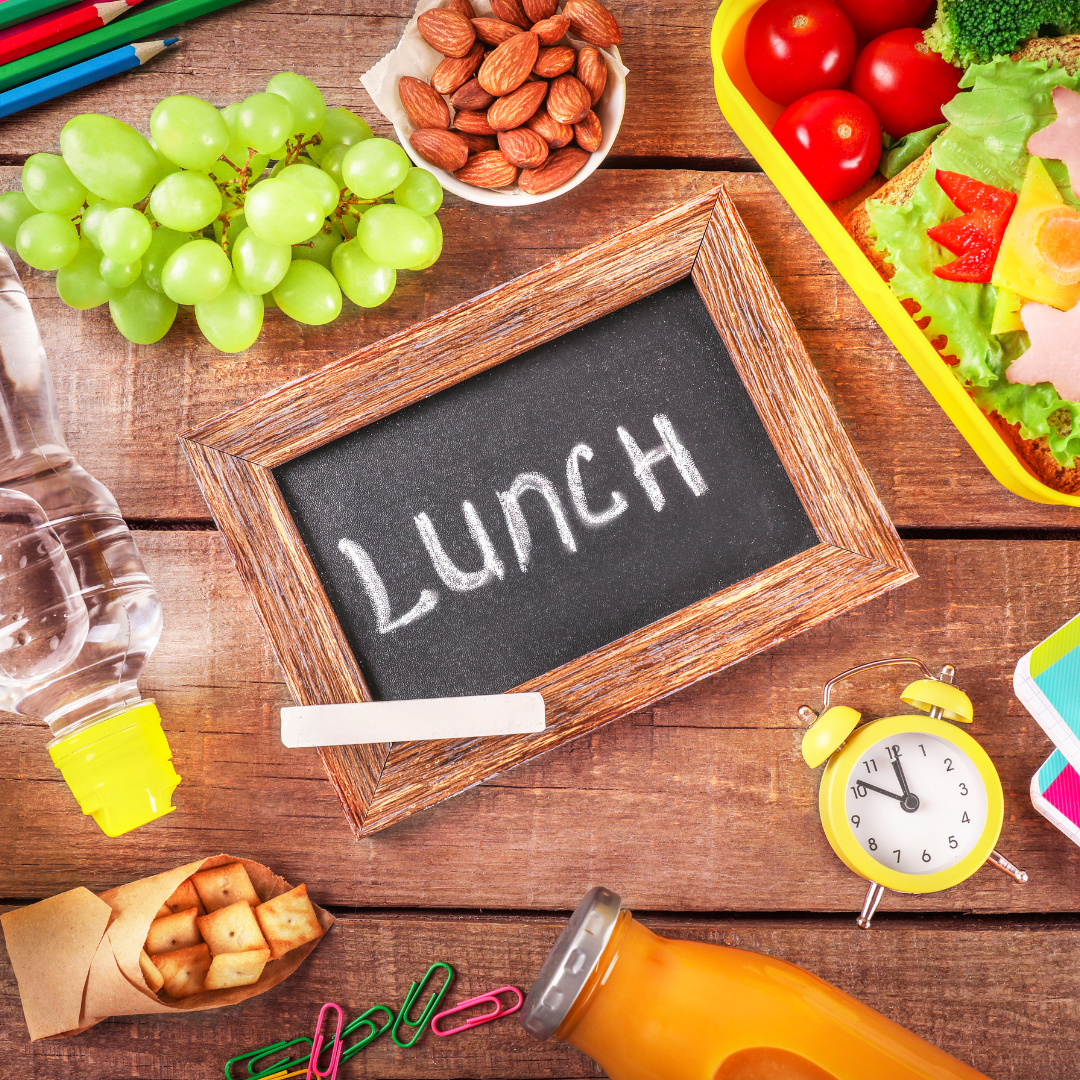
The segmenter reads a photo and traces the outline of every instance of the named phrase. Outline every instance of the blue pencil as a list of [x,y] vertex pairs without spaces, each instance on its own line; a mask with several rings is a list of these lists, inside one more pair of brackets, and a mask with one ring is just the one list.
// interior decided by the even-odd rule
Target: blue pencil
[[0,118],[6,117],[40,103],[60,96],[68,92],[97,82],[107,77],[139,66],[179,40],[177,37],[158,41],[139,42],[123,46],[78,64],[24,84],[0,94]]

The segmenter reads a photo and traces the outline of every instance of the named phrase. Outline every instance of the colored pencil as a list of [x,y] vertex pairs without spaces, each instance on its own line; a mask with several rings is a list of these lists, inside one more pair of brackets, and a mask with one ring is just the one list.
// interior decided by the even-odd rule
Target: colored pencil
[[141,0],[82,0],[77,3],[54,13],[45,14],[21,24],[0,31],[0,66],[106,25]]
[[[4,91],[101,54],[116,47],[139,40],[188,20],[233,4],[239,0],[168,0],[168,2],[130,14],[103,27],[0,67],[0,91]],[[7,4],[18,0],[4,0],[1,9]]]
[[37,104],[56,98],[68,92],[97,82],[105,78],[140,66],[177,41],[178,37],[163,40],[142,42],[126,45],[82,63],[0,93],[0,118],[6,117]]
[[70,5],[71,0],[4,0],[0,5],[0,28],[8,27]]

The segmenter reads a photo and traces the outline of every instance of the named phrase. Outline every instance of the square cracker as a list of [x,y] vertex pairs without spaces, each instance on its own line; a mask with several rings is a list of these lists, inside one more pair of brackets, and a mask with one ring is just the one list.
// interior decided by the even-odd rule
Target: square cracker
[[324,932],[307,894],[306,885],[302,884],[292,890],[282,894],[258,906],[254,912],[270,947],[272,959],[277,959],[292,949],[321,937]]
[[197,924],[198,908],[193,908],[154,920],[150,925],[144,947],[149,956],[185,949],[200,943],[203,939]]
[[214,956],[204,984],[207,990],[250,985],[257,982],[270,956],[270,949],[260,949],[243,952],[233,953],[222,953]]
[[204,980],[212,962],[209,948],[203,943],[192,947],[151,957],[153,962],[162,976],[165,993],[172,998],[182,999],[201,992],[204,988]]
[[244,866],[240,862],[201,871],[192,876],[191,880],[208,913],[228,906],[243,899],[253,908],[260,903],[260,899],[254,889]]
[[166,900],[155,917],[160,918],[196,907],[199,915],[205,914],[205,910],[192,882],[191,878],[186,878]]
[[267,948],[267,944],[249,904],[241,900],[197,919],[198,926],[213,955],[244,952]]
[[157,967],[145,950],[141,950],[139,959],[141,971],[146,982],[150,989],[156,994],[161,988],[164,981],[162,976]]

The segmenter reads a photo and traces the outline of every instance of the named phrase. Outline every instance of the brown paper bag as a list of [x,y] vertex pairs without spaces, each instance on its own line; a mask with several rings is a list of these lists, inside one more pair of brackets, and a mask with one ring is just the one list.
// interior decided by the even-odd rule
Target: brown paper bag
[[[293,888],[261,863],[220,854],[95,895],[81,887],[0,916],[7,947],[17,980],[30,1040],[75,1035],[111,1016],[211,1009],[234,1004],[267,991],[291,975],[322,939],[315,940],[267,963],[257,984],[205,992],[176,1002],[161,1000],[145,983],[138,959],[151,923],[164,902],[184,879],[201,870],[237,862],[243,864],[260,899],[264,902]],[[313,903],[319,921],[325,932],[335,921],[334,917]]]

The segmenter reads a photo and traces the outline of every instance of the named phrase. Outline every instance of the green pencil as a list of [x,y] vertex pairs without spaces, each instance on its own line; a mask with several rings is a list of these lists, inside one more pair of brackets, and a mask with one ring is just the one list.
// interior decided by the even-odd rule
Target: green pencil
[[0,29],[5,28],[54,11],[59,8],[70,5],[74,0],[5,0],[0,5]]
[[[0,66],[0,92],[44,76],[121,46],[149,38],[166,28],[233,4],[239,0],[171,0],[165,3],[116,20],[108,25],[7,64]],[[0,11],[9,4],[21,0],[5,0],[0,5]]]

